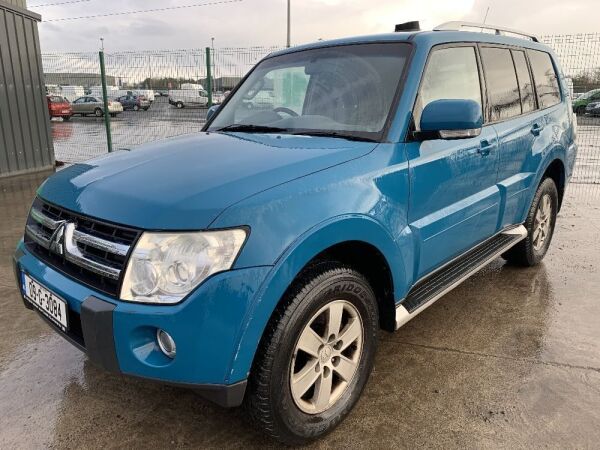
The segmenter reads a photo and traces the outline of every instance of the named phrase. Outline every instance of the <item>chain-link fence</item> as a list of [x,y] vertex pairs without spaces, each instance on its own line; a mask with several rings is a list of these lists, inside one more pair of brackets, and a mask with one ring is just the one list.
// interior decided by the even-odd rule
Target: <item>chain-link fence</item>
[[[112,114],[110,127],[114,149],[131,149],[144,143],[172,136],[200,131],[205,121],[208,102],[219,103],[257,61],[278,48],[274,47],[233,48],[105,53],[105,64],[107,95],[111,102],[108,108]],[[71,120],[52,119],[52,130],[57,160],[69,163],[81,161],[107,152],[107,137],[102,113],[103,109],[99,57],[98,53],[42,54],[45,75],[49,92],[65,97],[70,101],[75,115]],[[579,154],[573,182],[600,184],[600,118],[586,113],[586,107],[596,99],[600,102],[600,33],[592,34],[543,36],[541,40],[553,48],[559,57],[574,97],[581,96],[573,102],[578,114],[578,134]],[[207,76],[210,68],[211,78]]]
[[[165,51],[109,52],[104,53],[106,86],[113,150],[131,149],[144,143],[178,135],[200,131],[204,123],[209,102],[220,103],[256,62],[277,48],[250,47],[245,48],[198,49]],[[53,53],[42,55],[47,89],[57,112],[52,112],[51,126],[57,160],[67,163],[79,162],[107,152],[108,146],[104,116],[104,103],[99,53]],[[64,97],[70,104],[63,107],[58,103]]]
[[591,34],[561,35],[542,36],[541,41],[552,47],[559,58],[563,71],[567,77],[568,85],[572,92],[574,108],[577,113],[578,123],[577,143],[579,148],[577,161],[572,181],[576,183],[600,184],[600,108],[593,110],[587,107],[595,102],[600,103],[600,33]]

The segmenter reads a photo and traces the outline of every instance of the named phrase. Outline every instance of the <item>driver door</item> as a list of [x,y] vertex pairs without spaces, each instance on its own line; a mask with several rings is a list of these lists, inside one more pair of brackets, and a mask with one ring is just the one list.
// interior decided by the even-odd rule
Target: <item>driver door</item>
[[[493,126],[484,124],[479,136],[471,138],[450,140],[436,139],[407,143],[411,189],[409,208],[409,223],[418,245],[417,279],[494,234],[497,228],[500,195],[496,185],[496,178],[498,154],[498,139]],[[475,101],[482,105],[482,80],[479,69],[479,60],[476,46],[469,44],[455,44],[435,47],[430,53],[413,113],[417,130],[419,130],[421,112],[428,103],[442,99],[467,99]]]

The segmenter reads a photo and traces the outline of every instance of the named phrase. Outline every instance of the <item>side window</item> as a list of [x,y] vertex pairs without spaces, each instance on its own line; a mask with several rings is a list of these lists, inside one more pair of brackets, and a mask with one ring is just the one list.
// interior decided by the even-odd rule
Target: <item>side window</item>
[[537,93],[538,101],[541,109],[547,108],[561,102],[560,89],[556,73],[549,54],[541,51],[529,50],[529,57],[531,65]]
[[481,55],[486,79],[486,83],[490,104],[490,120],[494,122],[508,119],[521,114],[521,102],[515,69],[511,55],[510,50],[501,48],[493,48],[485,47],[481,49]]
[[481,90],[475,48],[470,46],[435,49],[430,54],[425,73],[423,77],[414,113],[415,127],[420,130],[420,119],[423,108],[432,101],[444,99],[464,99],[473,100],[482,105]]
[[525,113],[532,111],[536,109],[536,102],[530,73],[527,64],[525,53],[522,51],[512,51],[513,58],[517,74],[520,92],[521,96],[522,112]]

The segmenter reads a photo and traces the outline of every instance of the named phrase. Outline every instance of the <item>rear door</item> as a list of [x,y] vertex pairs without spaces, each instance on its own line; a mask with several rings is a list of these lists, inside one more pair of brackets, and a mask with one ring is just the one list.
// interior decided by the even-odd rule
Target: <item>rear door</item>
[[498,184],[501,195],[501,209],[499,219],[499,228],[518,222],[526,201],[527,191],[535,174],[525,167],[526,155],[530,152],[535,140],[535,127],[539,126],[536,113],[537,105],[535,94],[526,56],[524,50],[497,46],[485,46],[479,48],[485,75],[488,99],[487,117],[489,122],[494,124],[499,140]]
[[[503,196],[503,212],[501,219],[501,226],[519,223],[524,220],[532,197],[539,169],[545,156],[556,142],[555,131],[552,125],[566,122],[562,116],[564,112],[560,107],[561,95],[557,77],[549,54],[541,51],[517,49],[512,49],[511,53],[518,82],[522,108],[520,115],[499,120],[494,124],[500,140],[500,148],[498,180]],[[484,49],[481,49],[485,67],[486,58]],[[504,72],[503,77],[508,77]]]
[[[444,263],[494,234],[496,230],[499,207],[499,194],[496,185],[498,148],[495,127],[484,124],[480,135],[473,138],[450,140],[435,139],[422,142],[411,142],[407,144],[410,169],[411,190],[409,212],[409,223],[419,246],[416,273],[419,278]],[[423,108],[432,101],[442,99],[471,99],[483,106],[482,89],[483,83],[480,75],[477,49],[474,44],[455,44],[434,47],[429,56],[413,113],[417,131]]]

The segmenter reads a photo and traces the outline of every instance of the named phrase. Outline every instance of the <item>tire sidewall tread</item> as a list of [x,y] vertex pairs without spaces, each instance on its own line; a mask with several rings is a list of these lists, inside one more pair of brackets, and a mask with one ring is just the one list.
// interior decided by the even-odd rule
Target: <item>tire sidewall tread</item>
[[[346,416],[358,400],[372,369],[377,342],[379,320],[375,295],[365,278],[356,271],[338,264],[326,264],[316,265],[300,277],[270,320],[256,355],[245,401],[245,405],[251,418],[270,435],[281,442],[293,445],[304,444],[333,430]],[[303,412],[294,404],[289,383],[289,374],[291,362],[289,355],[293,353],[299,335],[306,324],[319,309],[334,299],[343,299],[352,303],[359,311],[363,325],[363,342],[361,359],[355,375],[340,399],[329,409],[319,414],[311,415]]]

